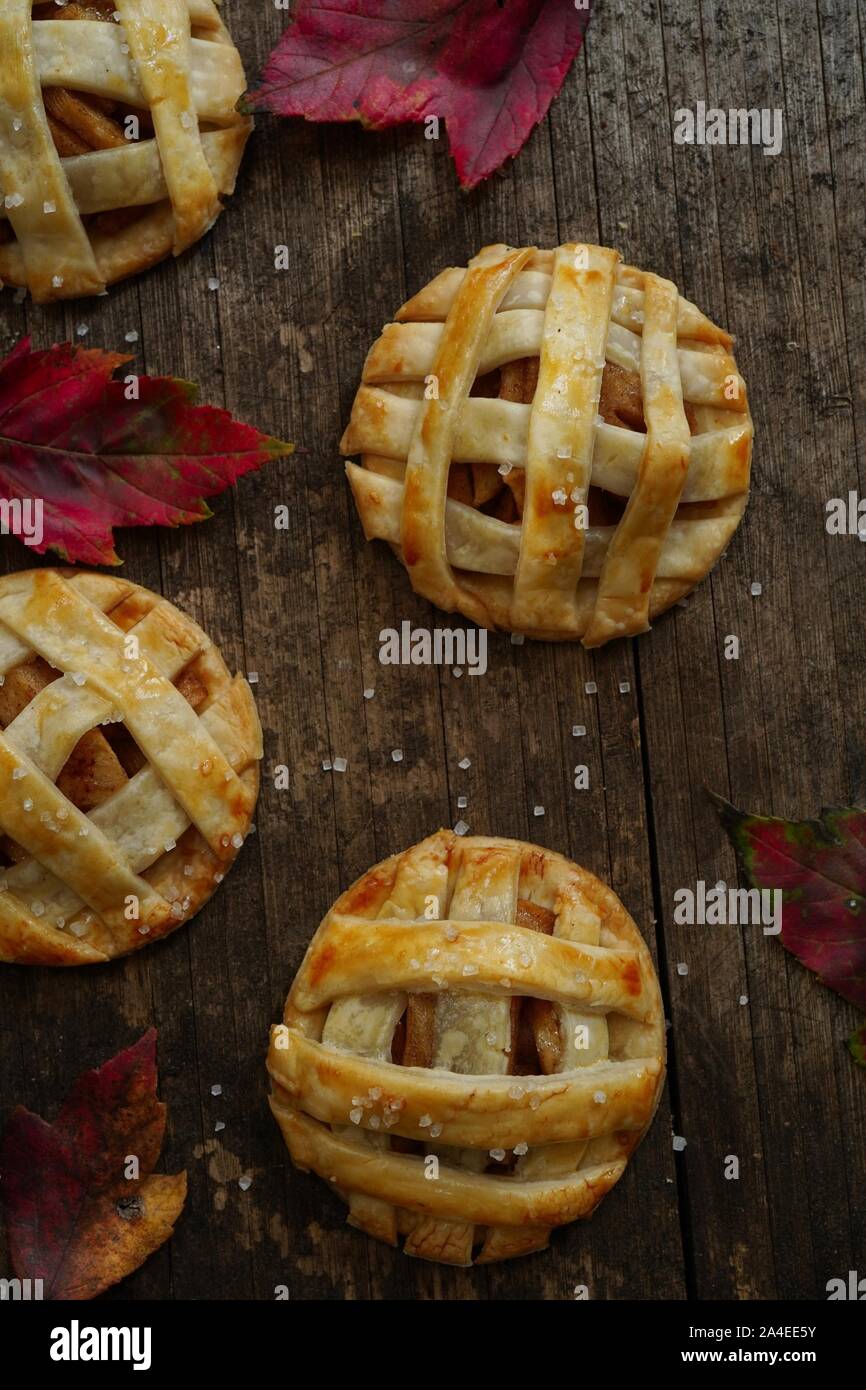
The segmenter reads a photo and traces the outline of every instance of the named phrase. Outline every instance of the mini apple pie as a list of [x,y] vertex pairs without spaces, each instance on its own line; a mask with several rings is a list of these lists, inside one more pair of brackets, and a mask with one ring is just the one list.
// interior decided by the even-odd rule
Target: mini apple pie
[[339,898],[320,924],[288,997],[283,1024],[273,1029],[268,1064],[273,1083],[271,1105],[296,1166],[324,1177],[349,1204],[349,1223],[392,1245],[403,1234],[407,1254],[457,1265],[495,1261],[545,1248],[551,1229],[588,1216],[618,1180],[655,1112],[665,1073],[665,1037],[660,992],[651,959],[637,928],[615,895],[591,874],[546,849],[511,840],[466,838],[442,831],[373,868]]
[[196,914],[223,879],[248,834],[258,791],[263,738],[250,687],[240,675],[232,679],[220,654],[200,628],[166,600],[130,582],[101,574],[42,568],[0,579],[0,961],[45,965],[89,964],[123,955],[167,934]]
[[644,632],[653,618],[688,593],[714,566],[737,528],[747,501],[753,433],[745,386],[731,353],[731,339],[662,277],[623,265],[616,250],[569,243],[551,251],[488,246],[464,269],[446,269],[400,310],[370,351],[341,448],[363,460],[346,468],[367,538],[386,540],[404,562],[415,590],[446,611],[458,611],[478,624],[544,639],[581,639],[588,647]]
[[242,62],[212,0],[63,0],[32,4],[30,0],[4,0],[0,7],[0,278],[29,290],[38,302],[97,294],[111,283],[150,266],[172,252],[177,256],[208,232],[221,210],[221,195],[231,194],[251,123],[234,109],[246,85]]

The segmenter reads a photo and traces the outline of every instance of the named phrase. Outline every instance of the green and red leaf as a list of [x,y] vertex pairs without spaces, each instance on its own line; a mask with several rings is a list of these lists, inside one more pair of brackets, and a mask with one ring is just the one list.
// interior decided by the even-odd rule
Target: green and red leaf
[[243,109],[322,121],[360,120],[369,128],[380,129],[433,117],[444,118],[461,185],[470,189],[517,154],[558,93],[579,49],[590,17],[590,5],[571,0],[326,0],[298,0],[293,19],[265,66],[261,84],[244,98]]
[[781,890],[783,900],[781,943],[828,986],[857,1007],[866,1010],[866,810],[852,807],[823,810],[818,820],[792,821],[743,813],[719,797],[713,795],[722,823],[734,846],[743,876],[752,888]]
[[[152,1029],[140,1041],[98,1069],[83,1074],[74,1084],[53,1125],[20,1106],[13,1111],[0,1144],[0,1196],[4,1205],[11,1261],[16,1278],[42,1280],[45,1299],[90,1299],[131,1273],[168,1239],[183,1209],[186,1193],[186,1172],[171,1176],[152,1173],[162,1148],[166,1118],[166,1107],[156,1099],[156,1033]],[[130,1176],[134,1157],[137,1176]]]
[[126,356],[62,343],[34,352],[24,338],[0,364],[0,499],[41,499],[44,531],[41,542],[32,546],[38,554],[51,549],[70,563],[119,564],[112,531],[117,526],[186,525],[212,515],[205,499],[223,492],[244,474],[292,451],[292,446],[269,437],[217,407],[196,404],[196,387],[188,382],[166,377],[135,376],[131,383],[114,375],[132,360]]

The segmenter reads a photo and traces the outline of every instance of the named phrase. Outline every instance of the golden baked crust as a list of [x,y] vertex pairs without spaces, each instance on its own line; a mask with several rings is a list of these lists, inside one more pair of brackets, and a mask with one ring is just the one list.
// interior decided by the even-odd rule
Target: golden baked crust
[[246,85],[242,62],[212,0],[89,0],[58,7],[28,0],[7,0],[0,12],[0,224],[7,238],[0,241],[0,280],[29,289],[38,302],[98,294],[108,285],[148,267],[172,252],[177,256],[206,233],[222,209],[221,197],[231,193],[252,123],[234,109]]
[[130,952],[173,931],[203,906],[232,864],[249,830],[258,792],[263,736],[249,685],[241,676],[232,678],[220,654],[200,628],[164,598],[113,575],[43,568],[0,578],[0,890],[0,961],[47,965],[96,964]]
[[466,269],[445,270],[402,308],[369,353],[341,449],[363,460],[346,468],[367,537],[387,540],[408,569],[414,588],[445,611],[458,611],[481,625],[550,640],[581,638],[588,647],[647,630],[651,619],[689,592],[712,569],[740,522],[748,495],[753,430],[745,387],[730,351],[731,339],[659,276],[626,267],[610,248],[570,243],[551,251],[490,246],[481,251]]
[[287,1000],[283,1024],[272,1029],[268,1065],[273,1083],[271,1105],[295,1164],[329,1180],[349,1203],[349,1223],[390,1244],[402,1233],[407,1254],[459,1265],[503,1259],[546,1247],[551,1229],[588,1215],[619,1178],[654,1114],[664,1080],[665,1035],[659,987],[648,949],[620,901],[597,878],[552,852],[521,841],[458,836],[446,829],[371,869],[336,901],[314,936]]

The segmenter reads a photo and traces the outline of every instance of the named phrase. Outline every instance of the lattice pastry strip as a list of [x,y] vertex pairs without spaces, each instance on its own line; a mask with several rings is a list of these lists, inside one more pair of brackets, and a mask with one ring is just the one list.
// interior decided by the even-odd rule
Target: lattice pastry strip
[[[646,630],[651,617],[682,596],[709,571],[731,538],[747,501],[752,437],[745,386],[730,350],[732,341],[666,280],[621,265],[616,251],[568,243],[549,253],[489,246],[464,270],[446,270],[404,306],[369,353],[341,449],[364,458],[346,468],[367,536],[389,542],[408,568],[414,587],[444,609],[461,611],[475,621],[547,638],[582,637],[587,646]],[[534,362],[536,372],[522,375],[525,395],[510,389],[509,375]]]
[[620,523],[610,541],[599,580],[595,608],[583,641],[588,645],[599,645],[615,636],[649,628],[650,595],[665,539],[676,514],[690,462],[690,431],[685,412],[677,348],[677,290],[674,284],[649,274],[645,278],[644,327],[641,358],[641,380],[647,436],[639,473]]
[[170,253],[180,254],[209,229],[221,209],[221,195],[231,192],[251,123],[234,109],[246,83],[240,59],[211,0],[95,0],[85,7],[73,3],[61,10],[24,0],[9,0],[0,11],[0,217],[6,217],[16,240],[0,241],[0,274],[12,283],[29,287],[36,300],[100,293],[107,284]]
[[[206,635],[168,603],[141,589],[96,575],[66,576],[46,569],[0,580],[0,665],[5,729],[0,734],[0,824],[13,865],[0,873],[0,958],[77,964],[120,954],[172,929],[201,906],[244,841],[257,795],[261,732],[247,683],[231,677]],[[114,744],[102,731],[118,729]]]
[[[408,995],[407,1032],[411,1028],[412,1012],[428,999],[431,1006],[429,1056],[408,1058],[404,1052],[403,1062],[466,1075],[505,1075],[509,1072],[515,1040],[513,1034],[514,1013],[512,997],[500,998],[466,992],[448,991],[438,996]],[[440,905],[438,916],[452,924],[473,922],[490,916],[505,924],[515,921],[521,858],[517,849],[480,850],[476,856],[468,849],[457,870],[450,901]],[[421,1218],[406,1237],[405,1253],[461,1265],[471,1264],[475,1228],[473,1222],[455,1222]],[[476,1148],[457,1149],[433,1145],[433,1155],[475,1173],[483,1173],[489,1159],[486,1151]]]
[[[406,1252],[449,1263],[470,1264],[477,1245],[481,1262],[542,1248],[552,1227],[588,1214],[620,1175],[657,1102],[665,1060],[659,991],[646,948],[618,901],[596,879],[549,852],[516,842],[459,838],[445,831],[375,868],[339,899],[319,927],[287,1001],[283,1027],[274,1030],[268,1064],[274,1081],[272,1106],[295,1162],[331,1180],[350,1203],[350,1222],[391,1243],[403,1232]],[[438,1159],[438,1175],[430,1176],[430,1159]]]
[[448,474],[453,452],[453,441],[459,410],[474,380],[478,360],[493,317],[511,280],[529,257],[529,252],[503,253],[501,247],[482,252],[470,263],[463,292],[474,308],[472,314],[455,311],[449,322],[451,330],[443,339],[435,363],[436,397],[423,404],[409,447],[404,482],[404,495],[409,504],[403,508],[401,543],[404,560],[417,586],[431,588],[444,596],[446,608],[457,606],[458,589],[440,540],[443,531]]
[[174,253],[178,255],[208,230],[220,210],[218,189],[202,147],[190,89],[191,29],[187,0],[116,0],[133,63],[137,70],[145,99],[150,108],[168,190],[175,213]]
[[[336,999],[327,1014],[322,1033],[322,1044],[339,1048],[347,1047],[360,1056],[382,1062],[390,1060],[393,1036],[406,1007],[406,996],[402,991],[392,990],[378,994],[358,994]],[[432,845],[427,852],[403,860],[398,868],[389,897],[381,909],[390,919],[409,922],[423,920],[432,902],[444,901],[448,893],[448,867],[442,846]],[[350,1223],[380,1239],[395,1243],[397,1235],[395,1208],[391,1204],[361,1193],[348,1193]],[[335,1126],[335,1132],[350,1142],[380,1150],[387,1147],[387,1136],[349,1126]],[[358,1106],[352,1106],[351,1119]]]

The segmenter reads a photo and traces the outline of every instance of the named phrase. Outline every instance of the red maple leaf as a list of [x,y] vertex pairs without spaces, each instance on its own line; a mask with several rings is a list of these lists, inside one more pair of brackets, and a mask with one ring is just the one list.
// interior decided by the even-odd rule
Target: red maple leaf
[[90,1299],[135,1270],[168,1239],[183,1208],[186,1194],[186,1172],[171,1176],[153,1173],[162,1145],[167,1111],[156,1098],[155,1031],[151,1029],[140,1041],[98,1069],[85,1073],[75,1082],[53,1125],[20,1106],[14,1110],[0,1145],[0,1194],[4,1203],[11,1261],[17,1279],[42,1280],[45,1299]]
[[519,152],[535,125],[545,116],[579,50],[590,17],[590,0],[469,0],[298,0],[295,17],[266,63],[261,84],[243,99],[243,109],[324,121],[362,120],[366,126],[381,129],[434,116],[445,120],[461,184],[470,189]]
[[[743,813],[719,797],[713,795],[722,823],[734,846],[743,875],[751,887],[782,891],[782,944],[823,982],[861,1010],[866,1010],[866,810],[854,807],[825,809],[817,820],[792,821]],[[866,1032],[861,1027],[848,1043],[856,1060],[863,1061]]]
[[68,561],[90,564],[120,564],[113,542],[114,526],[157,525],[177,526],[203,520],[212,514],[204,499],[222,492],[244,474],[292,451],[292,446],[268,437],[219,408],[196,404],[196,386],[174,378],[139,376],[118,381],[113,374],[131,358],[63,343],[33,353],[27,337],[0,364],[0,500],[38,499],[42,504],[43,536],[30,547],[40,554],[50,549]]

